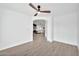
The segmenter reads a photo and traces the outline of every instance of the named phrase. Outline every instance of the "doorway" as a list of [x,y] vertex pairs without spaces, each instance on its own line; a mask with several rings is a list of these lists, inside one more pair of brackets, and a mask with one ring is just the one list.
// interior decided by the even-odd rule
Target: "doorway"
[[46,20],[38,19],[37,19],[33,21],[33,40],[39,40],[37,39],[41,40],[45,40],[46,36],[45,37],[46,33]]

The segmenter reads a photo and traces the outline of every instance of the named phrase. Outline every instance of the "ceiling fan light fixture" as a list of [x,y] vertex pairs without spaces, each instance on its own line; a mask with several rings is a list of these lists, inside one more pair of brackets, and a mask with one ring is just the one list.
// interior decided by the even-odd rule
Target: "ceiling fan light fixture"
[[33,16],[36,16],[41,13],[51,13],[51,11],[50,10],[46,10],[42,11],[40,10],[41,6],[39,5],[37,5],[37,9],[32,3],[29,3],[29,6],[33,8],[33,9],[37,11],[37,13]]
[[41,12],[38,11],[37,13],[39,14]]

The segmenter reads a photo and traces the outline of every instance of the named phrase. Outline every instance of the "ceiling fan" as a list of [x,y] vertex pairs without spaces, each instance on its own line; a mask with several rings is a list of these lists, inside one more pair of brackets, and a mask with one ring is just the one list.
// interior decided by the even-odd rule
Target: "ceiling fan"
[[33,15],[36,16],[40,13],[51,13],[51,11],[47,10],[42,11],[40,10],[41,6],[39,5],[38,4],[37,8],[31,3],[29,3],[29,7],[30,5],[35,11],[36,9],[37,13]]

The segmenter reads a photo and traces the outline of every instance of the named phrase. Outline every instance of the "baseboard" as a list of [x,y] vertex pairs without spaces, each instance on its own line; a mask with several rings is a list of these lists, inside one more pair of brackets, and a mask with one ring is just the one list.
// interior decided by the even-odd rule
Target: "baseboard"
[[64,41],[54,40],[55,41],[67,44],[75,46],[77,46],[77,44],[66,42]]
[[29,40],[31,41],[20,42],[22,43],[12,45],[7,47],[1,48],[0,51],[4,50],[17,46],[27,43],[32,41],[34,40]]
[[52,43],[53,41],[54,40],[50,40],[46,39],[48,42]]
[[79,46],[77,44],[78,50],[79,52]]

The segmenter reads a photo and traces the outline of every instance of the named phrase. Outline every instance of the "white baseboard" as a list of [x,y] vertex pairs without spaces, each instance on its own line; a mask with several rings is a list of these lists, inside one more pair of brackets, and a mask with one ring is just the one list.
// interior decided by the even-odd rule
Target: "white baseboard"
[[14,47],[20,45],[25,44],[23,43],[27,43],[32,41],[34,40],[29,40],[31,41],[26,41],[16,44],[11,45],[6,47],[0,48],[0,51],[3,50]]
[[52,43],[53,41],[54,40],[49,40],[47,39],[48,42]]
[[79,52],[79,46],[77,44],[78,50]]
[[66,41],[54,40],[55,41],[65,43],[71,45],[77,46],[77,44],[75,43],[66,42]]

